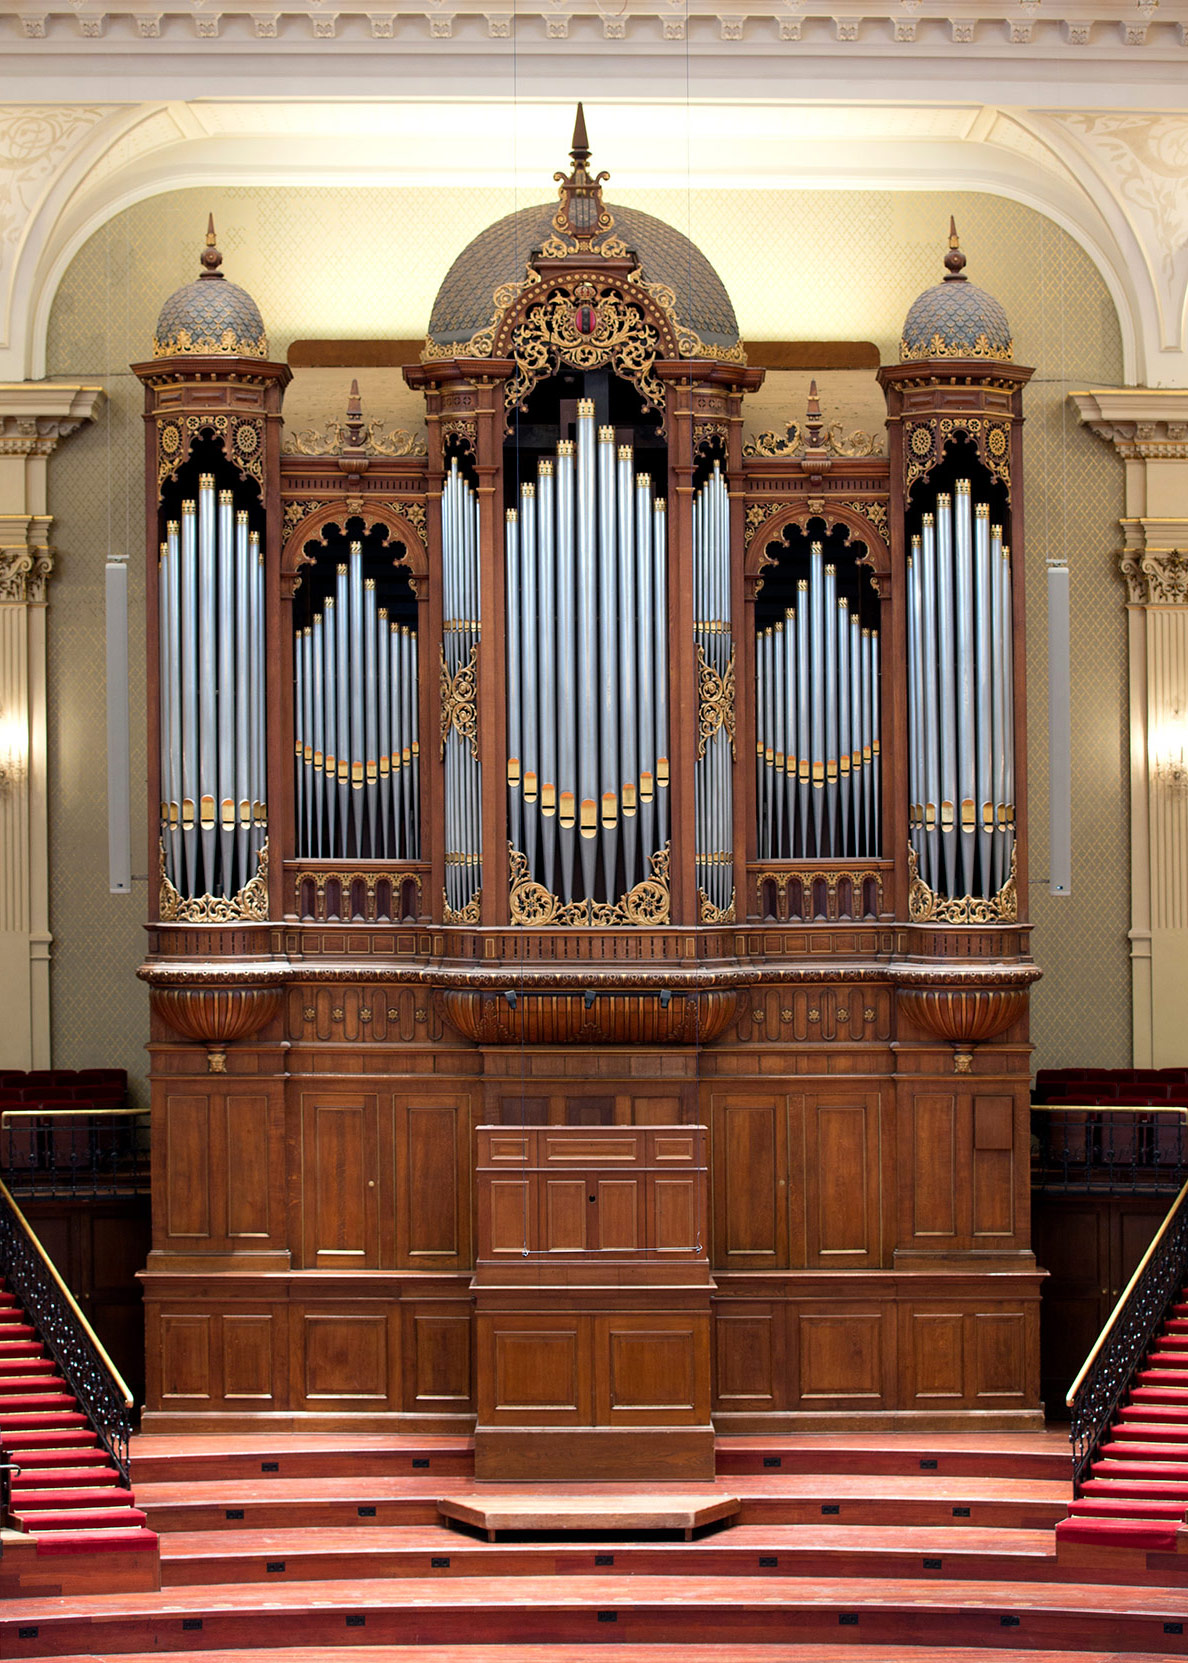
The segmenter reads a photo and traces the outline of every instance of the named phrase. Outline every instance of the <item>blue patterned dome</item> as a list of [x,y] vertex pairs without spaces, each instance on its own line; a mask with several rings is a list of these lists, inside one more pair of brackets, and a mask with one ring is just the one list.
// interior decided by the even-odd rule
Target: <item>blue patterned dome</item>
[[154,357],[181,355],[203,356],[230,355],[266,358],[268,350],[264,324],[254,299],[241,287],[228,281],[217,269],[223,258],[216,247],[212,216],[201,260],[205,269],[200,277],[172,294],[161,309],[154,335]]
[[968,281],[962,273],[967,260],[959,248],[955,227],[951,219],[949,251],[944,260],[949,272],[941,282],[921,293],[908,311],[900,344],[900,361],[909,361],[942,358],[966,358],[1012,361],[1013,341],[1009,323],[1002,305],[990,294]]

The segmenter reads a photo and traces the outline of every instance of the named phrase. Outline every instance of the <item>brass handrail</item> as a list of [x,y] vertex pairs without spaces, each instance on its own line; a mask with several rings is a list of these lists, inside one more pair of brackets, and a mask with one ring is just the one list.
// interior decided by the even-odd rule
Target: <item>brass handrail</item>
[[1141,1115],[1148,1115],[1154,1113],[1175,1114],[1188,1121],[1188,1109],[1182,1105],[1166,1103],[1138,1104],[1055,1104],[1031,1103],[1031,1111],[1055,1114],[1080,1113],[1102,1114],[1107,1113],[1129,1113]]
[[49,1257],[4,1183],[0,1179],[0,1194],[11,1209],[26,1236],[34,1248],[123,1395],[126,1408],[133,1408],[134,1398],[125,1381]]
[[1081,1386],[1110,1335],[1131,1293],[1139,1281],[1178,1211],[1188,1196],[1188,1181],[1180,1191],[1157,1232],[1112,1310],[1109,1317],[1068,1392],[1065,1401],[1067,1406],[1071,1407]]
[[151,1112],[148,1108],[110,1108],[91,1106],[91,1107],[47,1109],[27,1108],[9,1108],[0,1110],[0,1129],[12,1117],[36,1118],[40,1119],[58,1116],[76,1118],[83,1116],[128,1117],[134,1116],[148,1118]]

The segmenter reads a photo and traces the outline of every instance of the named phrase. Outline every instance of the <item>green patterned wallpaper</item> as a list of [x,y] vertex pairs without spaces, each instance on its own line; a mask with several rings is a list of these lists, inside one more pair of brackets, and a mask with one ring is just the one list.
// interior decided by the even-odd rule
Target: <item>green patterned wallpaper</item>
[[[997,294],[1015,326],[1018,359],[1040,367],[1026,394],[1032,894],[1035,954],[1046,972],[1033,1001],[1037,1063],[1126,1064],[1130,1051],[1124,615],[1114,556],[1122,497],[1121,463],[1078,423],[1065,395],[1073,386],[1118,384],[1122,376],[1119,330],[1106,289],[1086,255],[1063,231],[1027,207],[975,193],[619,191],[613,198],[666,218],[700,243],[730,289],[744,337],[873,340],[885,359],[895,359],[902,317],[916,293],[939,278],[949,212],[955,212],[972,277]],[[143,1076],[148,1001],[134,973],[142,951],[148,855],[138,842],[133,896],[109,897],[106,885],[103,568],[108,549],[131,553],[134,771],[144,777],[141,390],[126,365],[148,356],[156,312],[171,289],[194,277],[207,213],[213,209],[228,276],[250,289],[262,309],[274,358],[301,337],[415,337],[423,333],[437,285],[457,251],[486,224],[529,200],[508,190],[331,188],[184,189],[132,206],[93,235],[69,267],[53,306],[47,373],[104,383],[110,397],[100,420],[61,447],[50,464],[57,564],[51,590],[51,823],[54,1057],[63,1066],[111,1061]],[[1056,900],[1047,894],[1046,558],[1070,561],[1073,629],[1074,877],[1072,897]]]

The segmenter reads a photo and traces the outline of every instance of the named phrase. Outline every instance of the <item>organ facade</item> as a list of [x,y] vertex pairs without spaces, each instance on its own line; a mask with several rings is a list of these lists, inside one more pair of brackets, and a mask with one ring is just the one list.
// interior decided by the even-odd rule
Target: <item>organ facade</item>
[[815,389],[803,422],[744,441],[745,406],[765,375],[747,361],[727,292],[703,254],[668,224],[607,202],[580,119],[556,201],[499,220],[462,252],[442,282],[421,356],[403,374],[423,402],[426,439],[378,434],[353,393],[324,447],[283,445],[288,365],[272,360],[256,303],[222,274],[211,228],[201,277],[168,300],[145,363],[153,726],[150,811],[161,876],[144,969],[153,1005],[154,1245],[146,1273],[150,1426],[476,1430],[480,1476],[692,1476],[711,1472],[713,1431],[1038,1425],[1038,1273],[1029,1244],[1028,991],[1021,435],[1024,384],[1001,307],[966,278],[954,231],[943,278],[909,308],[899,362],[881,367],[888,446],[862,455],[831,437]]

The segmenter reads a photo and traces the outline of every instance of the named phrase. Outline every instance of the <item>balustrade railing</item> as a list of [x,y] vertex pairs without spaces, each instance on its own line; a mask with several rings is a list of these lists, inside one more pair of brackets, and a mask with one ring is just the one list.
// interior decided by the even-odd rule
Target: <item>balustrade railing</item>
[[1114,1415],[1188,1275],[1188,1183],[1185,1183],[1151,1244],[1118,1301],[1066,1397],[1074,1456],[1074,1490],[1077,1494]]
[[77,1198],[148,1193],[151,1184],[149,1113],[135,1109],[48,1109],[33,1107],[0,1110],[0,1176],[13,1192],[31,1196]]
[[129,1477],[129,1442],[133,1427],[133,1396],[3,1182],[0,1182],[0,1271],[10,1291],[20,1300],[43,1343],[57,1364],[82,1410],[127,1484]]
[[1032,1188],[1054,1193],[1175,1193],[1188,1177],[1188,1108],[1156,1105],[1112,1107],[1032,1105]]

